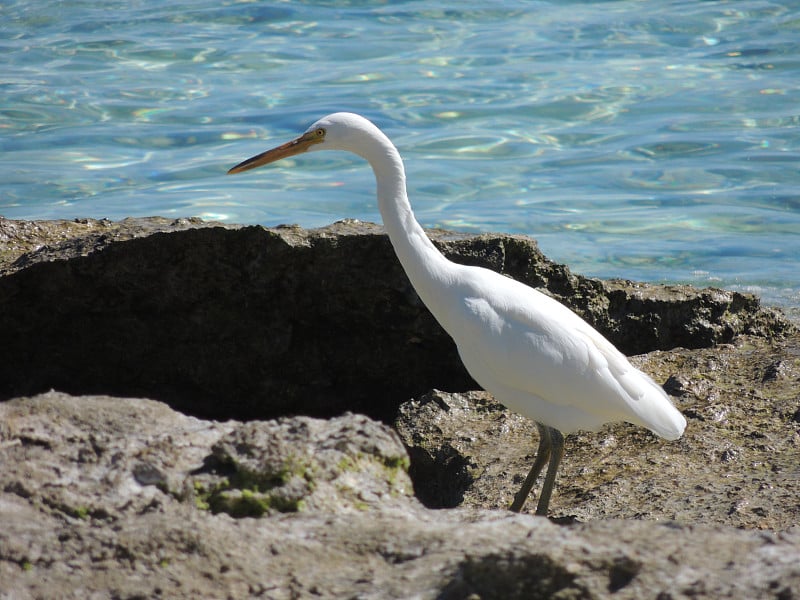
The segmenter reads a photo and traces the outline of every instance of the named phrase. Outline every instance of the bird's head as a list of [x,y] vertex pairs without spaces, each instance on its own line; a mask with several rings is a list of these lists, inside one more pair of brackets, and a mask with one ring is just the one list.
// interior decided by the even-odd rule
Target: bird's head
[[255,168],[289,157],[309,151],[323,150],[327,149],[348,151],[363,155],[365,141],[379,137],[385,137],[375,125],[363,117],[352,113],[339,112],[324,117],[313,124],[298,138],[252,157],[238,164],[229,170],[228,174],[235,174]]

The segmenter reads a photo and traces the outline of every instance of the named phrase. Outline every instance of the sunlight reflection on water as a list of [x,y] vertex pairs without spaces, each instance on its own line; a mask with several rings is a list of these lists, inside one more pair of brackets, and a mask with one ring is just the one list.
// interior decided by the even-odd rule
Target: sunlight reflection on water
[[103,3],[27,3],[20,0],[0,6],[4,27],[0,121],[0,214],[13,218],[121,217],[153,214],[202,217],[244,223],[323,225],[343,217],[378,221],[372,176],[358,160],[338,155],[305,157],[237,179],[222,176],[233,163],[291,136],[325,113],[350,109],[372,118],[394,139],[407,163],[410,196],[425,226],[524,233],[536,237],[547,254],[582,273],[657,281],[685,281],[757,290],[785,306],[798,305],[796,258],[800,253],[799,109],[795,92],[800,75],[800,10],[778,2],[632,4],[628,2],[443,3],[321,2],[287,3]]

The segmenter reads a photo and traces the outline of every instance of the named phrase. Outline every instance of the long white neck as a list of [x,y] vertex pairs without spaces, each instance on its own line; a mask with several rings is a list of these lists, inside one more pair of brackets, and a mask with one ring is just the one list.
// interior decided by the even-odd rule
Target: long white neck
[[456,266],[445,258],[429,239],[415,217],[407,197],[405,173],[401,157],[392,143],[381,133],[377,139],[371,141],[371,148],[362,154],[371,164],[376,178],[378,206],[388,235],[396,253],[404,269],[415,289],[423,301],[439,320],[443,313],[439,308],[446,299],[441,294],[442,289],[452,278],[448,275]]

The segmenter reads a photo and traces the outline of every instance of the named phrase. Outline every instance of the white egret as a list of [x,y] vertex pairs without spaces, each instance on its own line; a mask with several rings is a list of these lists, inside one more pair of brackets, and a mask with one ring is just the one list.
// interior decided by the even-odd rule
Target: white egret
[[455,264],[443,256],[426,235],[413,213],[407,195],[403,162],[394,144],[370,121],[353,113],[336,113],[318,120],[299,138],[250,158],[230,169],[229,173],[238,173],[307,151],[342,150],[357,154],[369,162],[376,177],[378,206],[387,232],[399,260],[420,298],[456,343],[462,361],[474,379],[504,405],[535,421],[541,434],[535,462],[510,508],[519,512],[543,468],[549,463],[536,513],[546,515],[564,445],[563,435],[578,430],[595,430],[607,422],[625,421],[645,427],[669,441],[681,437],[687,422],[652,378],[632,366],[626,357],[589,324],[559,302],[526,285],[485,268]]

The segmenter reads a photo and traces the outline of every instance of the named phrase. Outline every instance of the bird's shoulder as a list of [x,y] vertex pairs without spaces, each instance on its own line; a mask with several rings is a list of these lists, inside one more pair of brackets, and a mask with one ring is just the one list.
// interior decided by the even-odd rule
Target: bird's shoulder
[[513,321],[522,326],[527,325],[535,327],[560,326],[568,328],[579,328],[590,327],[583,319],[559,301],[536,289],[514,279],[486,269],[473,271],[471,281],[467,280],[462,296],[465,302],[477,306],[482,306],[484,310],[490,310],[502,317]]
[[629,366],[627,359],[600,333],[575,312],[557,300],[540,291],[515,280],[492,271],[482,270],[486,272],[477,272],[477,285],[469,285],[462,296],[466,308],[474,314],[478,314],[483,321],[503,330],[509,342],[514,338],[536,339],[536,347],[555,346],[563,353],[577,352],[581,354],[588,353],[601,363],[609,363],[612,369],[628,370]]

